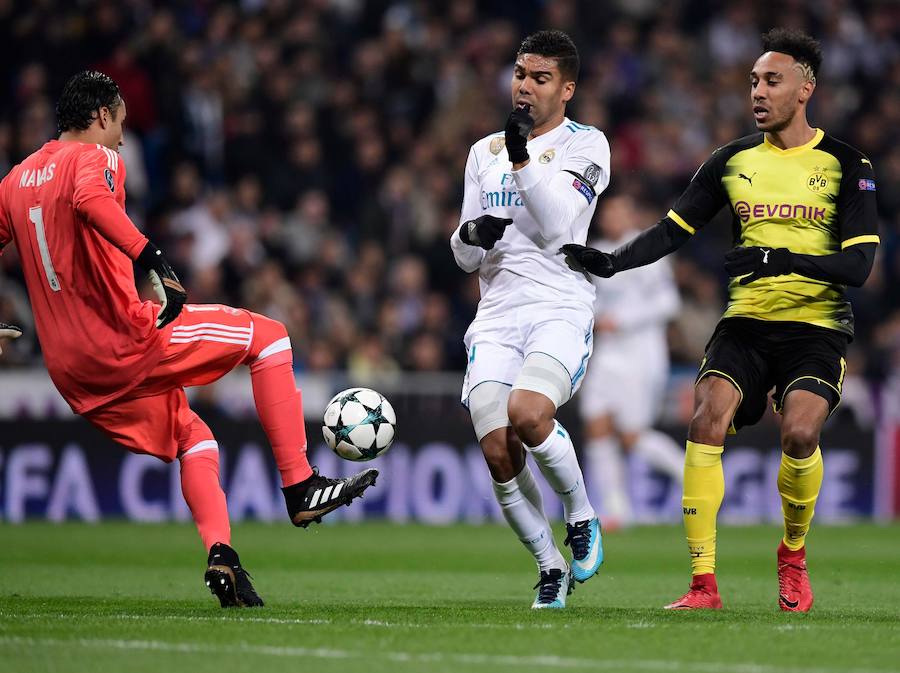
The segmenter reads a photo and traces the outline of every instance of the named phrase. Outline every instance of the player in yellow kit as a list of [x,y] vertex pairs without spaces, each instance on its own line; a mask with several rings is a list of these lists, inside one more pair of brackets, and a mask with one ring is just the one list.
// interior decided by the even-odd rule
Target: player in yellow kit
[[752,109],[759,132],[718,148],[696,173],[685,191],[661,222],[610,254],[571,243],[562,247],[570,267],[604,277],[650,263],[680,247],[727,205],[732,210],[735,247],[727,253],[725,267],[731,278],[728,306],[709,343],[697,378],[694,412],[689,429],[684,468],[683,514],[693,574],[690,591],[667,608],[721,608],[715,575],[716,517],[725,492],[721,458],[727,433],[760,420],[772,387],[775,408],[783,417],[781,432],[782,459],[778,479],[786,531],[778,548],[779,606],[786,611],[808,611],[813,602],[804,544],[824,474],[818,442],[822,425],[840,401],[847,344],[853,334],[853,315],[845,294],[846,286],[862,286],[871,271],[878,239],[873,166],[861,153],[807,123],[807,105],[815,89],[822,54],[818,42],[800,32],[776,28],[763,36],[764,51],[750,72]]

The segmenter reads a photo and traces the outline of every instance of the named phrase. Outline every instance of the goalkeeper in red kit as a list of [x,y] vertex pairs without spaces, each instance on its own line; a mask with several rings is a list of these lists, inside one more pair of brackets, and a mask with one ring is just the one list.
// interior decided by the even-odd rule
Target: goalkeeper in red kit
[[[17,247],[49,376],[72,409],[131,452],[150,454],[165,461],[180,460],[182,490],[209,555],[205,581],[224,607],[263,605],[230,543],[230,523],[219,479],[218,445],[207,425],[189,407],[183,388],[213,382],[239,365],[249,365],[255,404],[278,465],[289,516],[295,525],[303,527],[358,496],[375,481],[378,471],[370,469],[343,480],[321,477],[307,462],[301,395],[294,381],[290,340],[283,324],[247,310],[220,305],[193,305],[162,252],[137,229],[125,213],[125,167],[117,151],[122,142],[126,105],[115,82],[103,73],[85,71],[74,76],[66,83],[57,107],[59,139],[50,141],[10,171],[0,184],[0,251],[11,242]],[[146,271],[160,303],[141,301],[134,285],[133,261]],[[0,340],[20,336],[20,329],[0,323]]]

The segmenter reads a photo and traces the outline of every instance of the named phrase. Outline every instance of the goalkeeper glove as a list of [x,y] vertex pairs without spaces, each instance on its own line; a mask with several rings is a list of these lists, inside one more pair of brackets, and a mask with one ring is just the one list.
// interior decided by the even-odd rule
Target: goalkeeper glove
[[505,144],[511,162],[515,164],[523,163],[529,160],[529,155],[526,148],[528,138],[534,128],[534,120],[529,113],[530,106],[523,106],[515,109],[511,112],[505,126]]
[[187,295],[177,276],[168,263],[160,250],[152,243],[148,241],[136,261],[145,270],[162,307],[157,317],[156,328],[161,329],[176,318],[180,313],[187,299]]
[[489,215],[483,215],[475,219],[465,222],[460,229],[460,238],[465,244],[481,247],[486,250],[493,249],[497,241],[502,238],[506,227],[512,224],[513,220],[509,218],[499,218]]
[[616,274],[614,259],[612,255],[596,249],[577,244],[567,244],[560,247],[560,252],[565,255],[565,260],[567,264],[573,271],[590,273],[603,278],[608,278]]
[[737,247],[725,254],[725,268],[729,276],[733,277],[748,274],[738,282],[743,286],[761,278],[789,274],[793,272],[795,259],[793,253],[785,248],[774,249],[758,247]]
[[[15,339],[21,336],[23,332],[19,327],[0,322],[0,340],[5,339]],[[0,349],[0,353],[2,353],[2,349]]]

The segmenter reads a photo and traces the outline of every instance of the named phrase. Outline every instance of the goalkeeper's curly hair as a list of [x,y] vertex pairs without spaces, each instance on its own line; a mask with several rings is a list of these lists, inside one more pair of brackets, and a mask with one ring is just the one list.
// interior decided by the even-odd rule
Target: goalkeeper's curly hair
[[580,65],[579,55],[576,46],[568,34],[559,30],[543,30],[534,33],[525,38],[518,49],[517,56],[527,53],[555,58],[560,72],[567,81],[577,81]]
[[58,133],[74,130],[84,130],[89,128],[100,108],[107,107],[114,117],[121,103],[121,96],[119,88],[115,81],[105,74],[97,71],[82,71],[73,76],[66,82],[56,108]]
[[823,52],[819,42],[807,34],[798,30],[782,28],[775,28],[762,35],[762,44],[764,52],[774,51],[792,56],[797,62],[809,68],[811,72],[813,81],[816,78],[823,59]]

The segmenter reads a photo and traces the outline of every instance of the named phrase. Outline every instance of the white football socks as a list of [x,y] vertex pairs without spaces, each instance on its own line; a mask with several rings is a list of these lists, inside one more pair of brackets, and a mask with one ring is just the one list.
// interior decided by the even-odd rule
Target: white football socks
[[582,472],[572,443],[568,433],[558,421],[554,421],[554,426],[549,435],[542,443],[534,447],[526,447],[550,485],[559,496],[563,504],[566,522],[572,524],[596,517],[588,497]]
[[518,475],[508,482],[500,483],[492,480],[495,495],[505,518],[522,543],[534,557],[541,571],[555,568],[566,569],[566,562],[553,540],[552,530],[543,510],[541,494],[527,463]]
[[601,439],[590,440],[586,446],[589,467],[593,482],[598,487],[602,505],[601,509],[604,516],[604,522],[609,521],[610,525],[628,525],[634,519],[627,487],[627,474],[625,457],[616,439],[609,436]]
[[678,483],[683,483],[684,463],[685,450],[670,437],[664,433],[653,429],[648,429],[641,434],[634,448],[635,452],[652,467],[667,475]]

